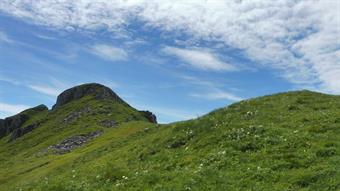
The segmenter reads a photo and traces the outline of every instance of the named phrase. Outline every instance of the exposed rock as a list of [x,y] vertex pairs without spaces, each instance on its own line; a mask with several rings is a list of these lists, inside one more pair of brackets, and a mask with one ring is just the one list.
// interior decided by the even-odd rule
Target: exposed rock
[[10,142],[30,132],[36,128],[41,124],[39,123],[34,123],[36,124],[32,124],[27,126],[23,128],[19,128],[15,129],[12,133],[9,141],[7,142]]
[[70,137],[62,141],[61,143],[54,145],[49,146],[47,149],[52,151],[58,154],[62,154],[67,153],[78,147],[82,146],[83,145],[89,141],[101,135],[103,133],[100,131],[94,131],[96,132],[91,132],[87,134],[78,135]]
[[109,88],[103,85],[95,83],[88,83],[90,84],[85,84],[74,87],[64,91],[58,96],[56,104],[52,107],[53,110],[72,101],[77,100],[85,96],[90,95],[94,96],[95,99],[102,100],[108,99],[123,103],[127,105],[122,99]]
[[16,115],[9,117],[6,118],[2,120],[0,120],[0,138],[1,138],[7,135],[17,129],[21,127],[30,117],[31,116],[37,113],[48,110],[48,108],[44,105],[40,105],[33,108],[28,109]]
[[157,119],[155,115],[151,112],[149,111],[139,111],[152,123],[158,124],[157,123]]
[[91,112],[91,108],[89,107],[84,107],[86,108],[81,109],[83,110],[77,111],[72,112],[63,119],[64,123],[70,123],[77,120],[84,115]]
[[113,119],[109,120],[104,120],[99,122],[99,126],[100,125],[104,127],[111,128],[117,127],[118,123]]

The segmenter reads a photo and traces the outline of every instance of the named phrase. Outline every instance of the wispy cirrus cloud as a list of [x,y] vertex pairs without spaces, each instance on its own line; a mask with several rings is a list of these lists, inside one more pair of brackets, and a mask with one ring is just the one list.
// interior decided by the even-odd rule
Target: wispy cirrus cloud
[[1,31],[0,32],[0,42],[11,43],[13,42],[8,36],[7,34]]
[[194,49],[190,49],[180,48],[167,46],[162,49],[162,52],[166,54],[175,56],[184,62],[195,68],[202,69],[200,70],[221,71],[233,71],[237,69],[232,65],[228,63],[223,62],[217,55],[210,51],[196,48]]
[[92,46],[90,50],[89,49],[90,53],[94,54],[106,60],[113,61],[118,61],[127,60],[128,58],[128,54],[124,49],[116,47],[111,45],[103,44],[95,44],[97,45]]
[[62,92],[60,91],[63,91],[58,88],[49,86],[41,85],[28,85],[29,89],[30,87],[31,89],[44,94],[51,96],[57,96]]
[[[5,116],[17,114],[18,113],[26,109],[30,108],[30,106],[24,105],[12,104],[0,102],[0,110],[1,114],[3,112],[7,115]],[[2,116],[0,116],[0,117],[4,117]]]
[[193,85],[201,87],[202,90],[199,92],[190,93],[189,96],[202,99],[211,100],[223,100],[236,101],[240,101],[245,99],[232,93],[224,90],[220,87],[218,87],[222,85],[219,83],[215,83],[205,80],[197,78],[197,77],[182,75],[183,76],[178,76],[187,82]]
[[50,80],[45,83],[31,83],[25,84],[25,86],[33,90],[46,95],[54,97],[58,96],[58,95],[68,87],[70,87],[70,84],[53,78],[50,79]]
[[241,101],[243,98],[240,97],[232,94],[232,93],[227,92],[222,90],[216,89],[215,90],[207,92],[199,93],[193,93],[189,95],[193,97],[200,98],[210,100],[226,100],[237,101]]
[[22,83],[20,82],[19,81],[12,78],[7,77],[3,75],[0,76],[0,81],[9,83],[15,85],[19,85]]

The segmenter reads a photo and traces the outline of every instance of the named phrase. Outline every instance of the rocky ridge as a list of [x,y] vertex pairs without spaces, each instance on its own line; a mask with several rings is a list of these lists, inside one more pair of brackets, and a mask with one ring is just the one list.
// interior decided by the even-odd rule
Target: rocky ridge
[[[44,105],[38,105],[38,106],[26,110],[18,114],[4,119],[0,119],[0,138],[1,138],[15,131],[20,132],[24,132],[22,131],[17,131],[22,125],[32,117],[37,114],[44,111],[46,111],[49,109]],[[28,129],[27,128],[25,132],[27,132]],[[11,135],[14,136],[15,138],[15,135]]]

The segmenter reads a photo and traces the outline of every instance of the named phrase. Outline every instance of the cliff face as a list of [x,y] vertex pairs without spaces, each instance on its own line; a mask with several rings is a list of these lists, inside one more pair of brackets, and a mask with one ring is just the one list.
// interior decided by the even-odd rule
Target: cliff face
[[35,115],[48,110],[48,108],[44,105],[40,105],[33,108],[28,109],[18,114],[4,119],[0,119],[0,138],[1,138],[13,132],[18,129],[24,125],[24,123],[30,119],[35,116]]

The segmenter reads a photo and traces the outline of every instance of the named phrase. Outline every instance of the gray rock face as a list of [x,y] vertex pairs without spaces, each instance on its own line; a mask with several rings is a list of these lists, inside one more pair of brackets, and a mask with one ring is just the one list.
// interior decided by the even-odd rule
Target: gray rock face
[[94,131],[96,132],[91,132],[87,134],[78,135],[70,137],[64,140],[60,143],[55,145],[51,145],[46,149],[51,150],[55,153],[60,154],[64,154],[69,152],[76,148],[81,146],[88,142],[89,141],[101,135],[103,133],[100,131]]
[[48,110],[48,108],[44,105],[39,105],[39,106],[32,108],[26,110],[16,115],[0,120],[0,138],[1,138],[7,135],[17,129],[21,127],[29,118],[28,112],[29,113],[33,113],[40,112]]
[[68,89],[63,92],[58,96],[56,104],[52,107],[52,111],[53,110],[72,101],[76,100],[88,95],[91,95],[95,97],[95,99],[102,100],[109,99],[114,100],[118,102],[124,103],[126,104],[122,99],[109,88],[103,85],[95,83],[88,83],[90,84],[85,84]]
[[100,125],[104,127],[111,128],[117,127],[118,123],[113,119],[111,120],[104,120],[99,122],[99,126]]
[[20,137],[32,131],[40,125],[40,123],[34,123],[36,124],[29,125],[25,127],[21,128],[18,128],[14,130],[11,134],[11,136],[9,142],[11,142]]
[[72,112],[66,116],[63,120],[64,123],[70,123],[75,121],[82,117],[82,116],[87,114],[91,112],[91,108],[89,107],[84,107],[86,108],[81,109],[83,110],[77,111]]
[[155,116],[152,112],[148,111],[140,111],[149,121],[149,122],[157,124],[157,120],[156,115]]

